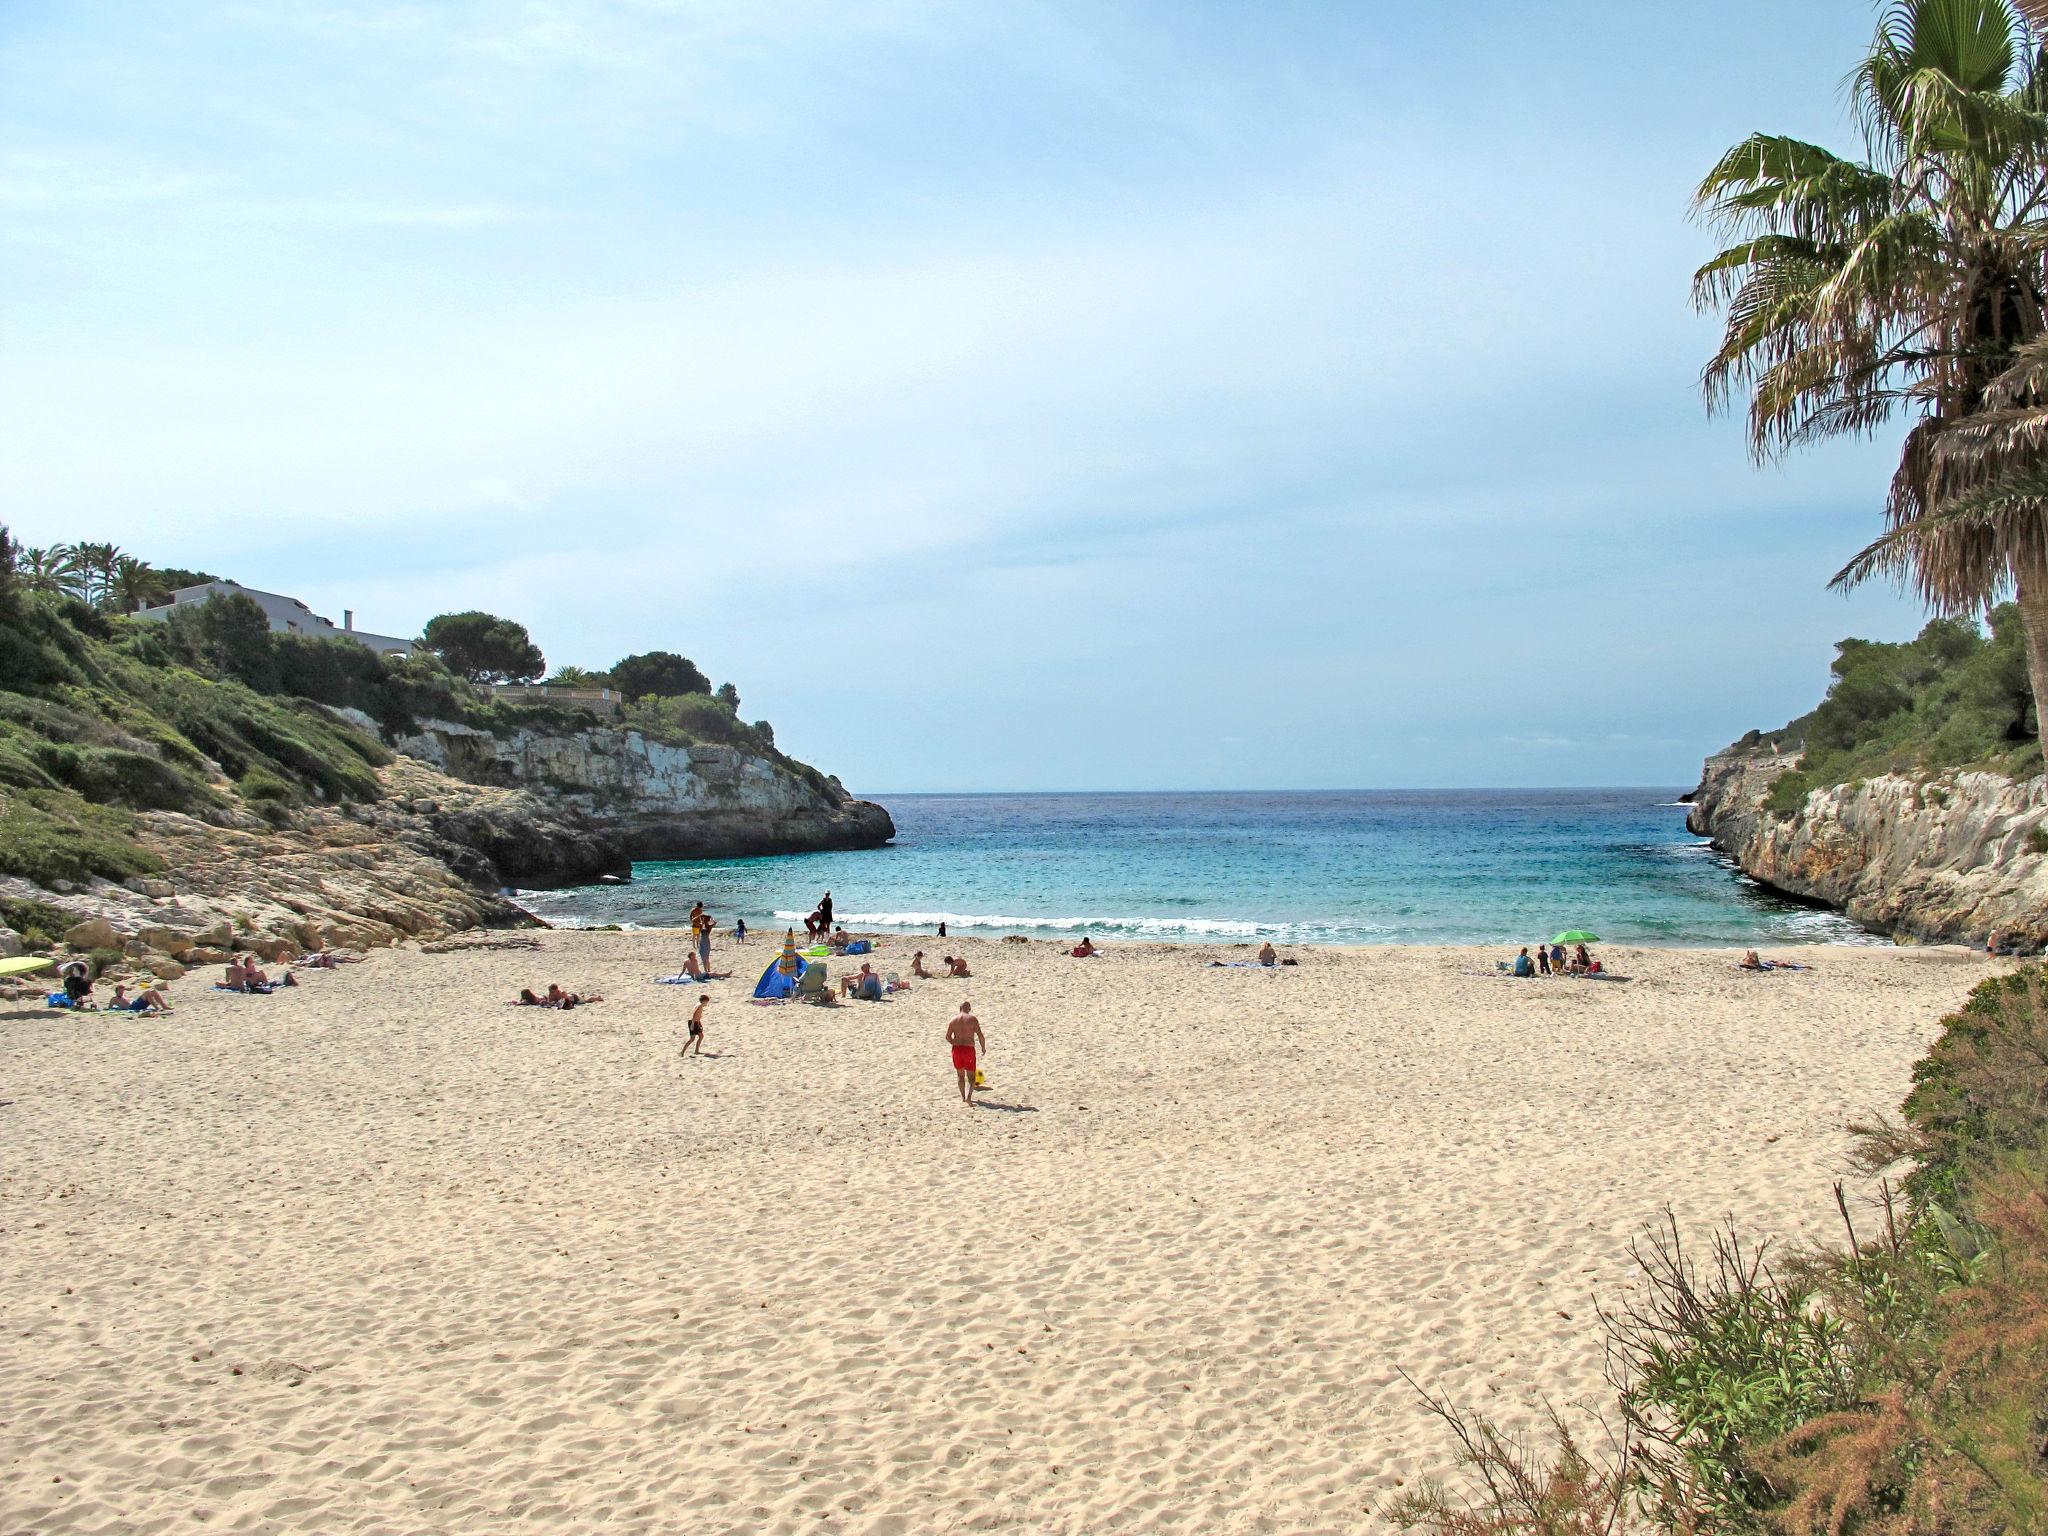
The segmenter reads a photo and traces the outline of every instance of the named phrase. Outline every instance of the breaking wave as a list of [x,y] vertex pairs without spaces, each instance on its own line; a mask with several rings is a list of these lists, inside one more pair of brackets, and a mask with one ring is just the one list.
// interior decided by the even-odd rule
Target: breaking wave
[[[1272,922],[1194,917],[1087,916],[1035,917],[924,911],[835,913],[837,925],[881,929],[932,929],[943,922],[951,930],[975,932],[1084,932],[1113,937],[1226,941],[1281,937],[1301,942],[1362,942],[1390,931],[1380,925],[1340,921],[1330,923]],[[778,909],[773,915],[781,922],[800,922],[808,914]]]

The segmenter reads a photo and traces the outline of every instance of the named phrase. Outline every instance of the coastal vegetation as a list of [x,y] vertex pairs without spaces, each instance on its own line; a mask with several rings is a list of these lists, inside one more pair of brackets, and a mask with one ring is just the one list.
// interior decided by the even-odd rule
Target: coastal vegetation
[[2048,420],[2041,405],[2048,380],[2048,239],[2048,58],[2026,13],[2004,0],[1901,0],[1886,7],[1872,45],[1847,82],[1865,153],[1852,159],[1795,138],[1757,133],[1731,149],[1699,185],[1696,204],[1706,223],[1733,242],[1697,272],[1694,292],[1701,307],[1726,310],[1725,335],[1703,374],[1710,408],[1745,392],[1752,450],[1760,460],[1829,436],[1866,433],[1902,417],[1912,422],[1885,508],[1886,530],[1835,577],[1843,587],[1884,575],[1911,586],[1942,616],[1979,615],[2008,595],[2016,601],[2036,708],[2048,695]]
[[1730,1227],[1715,1235],[1702,1262],[1671,1225],[1636,1246],[1639,1286],[1603,1319],[1618,1403],[1608,1446],[1586,1449],[1555,1416],[1556,1444],[1543,1451],[1438,1397],[1427,1400],[1451,1428],[1470,1481],[1461,1491],[1433,1482],[1405,1495],[1388,1511],[1403,1528],[1451,1536],[1547,1536],[1632,1530],[1894,1536],[2017,1536],[2048,1524],[2048,973],[2036,965],[1979,985],[1917,1067],[1901,1119],[1860,1126],[1859,1170],[1874,1176],[1905,1165],[1861,1220],[1837,1185],[1845,1236],[1838,1247],[1782,1255]]
[[[381,795],[377,770],[392,759],[386,740],[412,733],[423,719],[445,720],[501,735],[523,728],[575,732],[600,722],[573,701],[533,704],[494,697],[478,680],[543,670],[539,651],[521,625],[484,614],[449,615],[429,625],[465,665],[458,667],[432,649],[387,657],[346,638],[272,632],[263,610],[247,596],[227,593],[146,622],[128,618],[118,559],[92,558],[92,575],[58,575],[49,551],[21,551],[0,528],[0,871],[42,884],[148,877],[163,867],[140,834],[140,814],[169,810],[206,818],[242,810],[281,823],[302,806],[367,801]],[[664,695],[656,686],[626,706],[624,724],[668,745],[719,745],[766,758],[818,788],[829,782],[818,771],[778,752],[767,722],[741,723],[727,699],[709,691]],[[202,573],[178,571],[179,587],[211,580]]]
[[1735,750],[1774,750],[1787,754],[1787,765],[1772,787],[1769,808],[1778,815],[1795,813],[1811,789],[1892,773],[1923,775],[1954,769],[1977,769],[2025,779],[2043,770],[2027,664],[2024,626],[2015,604],[1994,608],[1985,627],[1963,619],[1933,619],[1914,640],[1894,644],[1849,638],[1839,643],[1826,698],[1816,709],[1774,731],[1752,730],[1732,745]]

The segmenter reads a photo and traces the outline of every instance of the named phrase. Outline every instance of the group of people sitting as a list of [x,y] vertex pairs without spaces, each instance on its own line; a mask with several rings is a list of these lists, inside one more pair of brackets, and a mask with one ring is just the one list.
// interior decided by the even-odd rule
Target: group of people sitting
[[283,987],[297,986],[296,979],[288,969],[275,979],[262,969],[253,953],[230,957],[227,963],[223,981],[216,984],[216,989],[239,993],[269,993]]
[[1603,975],[1603,963],[1591,956],[1584,942],[1577,944],[1568,956],[1565,946],[1559,942],[1547,945],[1538,943],[1533,959],[1529,947],[1522,948],[1512,967],[1513,976],[1520,977],[1563,975]]
[[550,983],[543,994],[536,994],[531,988],[522,988],[513,1005],[519,1006],[533,1006],[564,1009],[605,1001],[600,994],[579,994],[565,990],[558,984]]
[[65,964],[61,972],[62,990],[49,995],[47,1001],[50,1006],[75,1011],[122,1011],[152,1016],[168,1013],[171,1005],[163,989],[154,982],[132,995],[126,983],[115,984],[112,999],[103,1005],[96,1002],[93,996],[94,982],[89,964],[85,960],[75,959]]
[[[942,958],[946,976],[957,978],[971,977],[972,973],[964,957],[958,958],[948,955]],[[920,979],[938,979],[936,974],[925,968],[923,950],[913,953],[911,965],[912,975]]]
[[837,983],[840,996],[852,999],[878,1001],[895,992],[909,989],[909,983],[893,979],[886,979],[874,971],[871,964],[864,961],[857,972],[840,978]]

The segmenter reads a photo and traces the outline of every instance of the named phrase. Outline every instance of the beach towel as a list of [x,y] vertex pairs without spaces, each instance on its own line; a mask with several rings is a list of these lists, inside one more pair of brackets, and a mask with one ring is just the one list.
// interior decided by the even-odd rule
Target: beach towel
[[686,973],[680,973],[673,975],[653,978],[655,984],[672,985],[683,985],[694,984],[698,979],[690,976]]

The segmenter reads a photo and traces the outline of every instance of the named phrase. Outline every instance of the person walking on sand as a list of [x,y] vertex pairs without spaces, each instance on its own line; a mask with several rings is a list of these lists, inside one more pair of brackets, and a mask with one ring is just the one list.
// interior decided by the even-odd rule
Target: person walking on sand
[[962,1102],[972,1107],[973,1103],[978,1048],[985,1049],[986,1041],[980,1022],[973,1012],[971,1001],[963,1000],[958,1013],[946,1026],[945,1037],[951,1049],[951,1057]]
[[704,1036],[704,1016],[710,999],[708,994],[702,994],[689,1019],[688,1028],[688,1038],[681,1054],[686,1057],[694,1053],[701,1056]]

